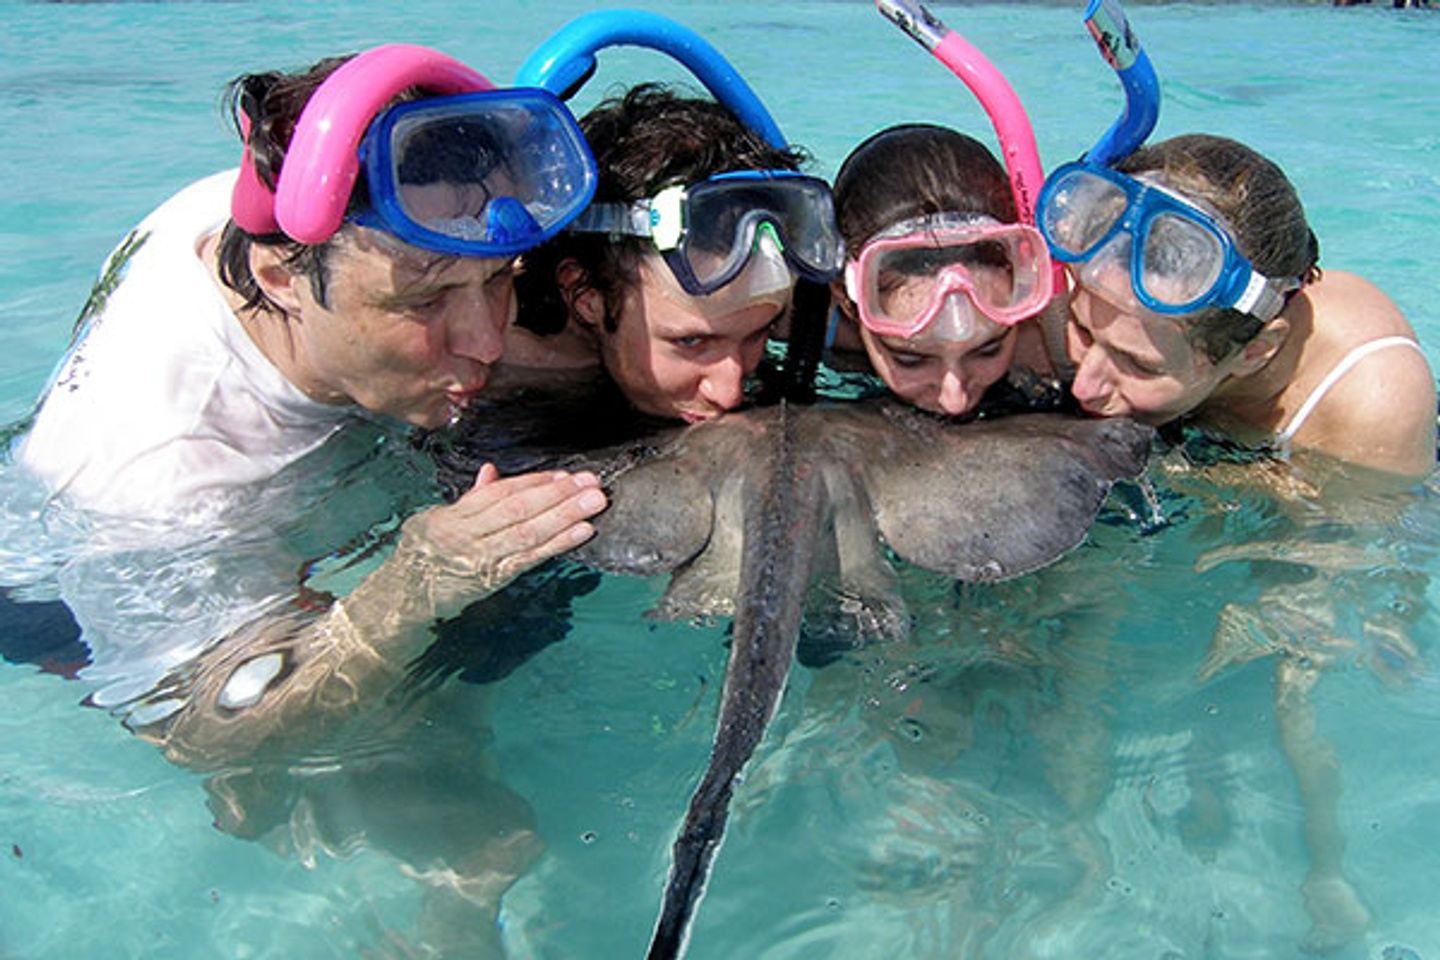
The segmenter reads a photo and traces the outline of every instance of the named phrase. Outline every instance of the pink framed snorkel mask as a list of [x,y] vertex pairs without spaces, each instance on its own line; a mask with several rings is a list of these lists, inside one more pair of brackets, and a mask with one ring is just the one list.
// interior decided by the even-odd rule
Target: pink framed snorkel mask
[[416,45],[390,44],[362,52],[335,70],[310,97],[298,121],[273,194],[258,177],[249,145],[249,118],[241,111],[241,129],[246,141],[239,176],[233,191],[231,211],[234,222],[251,235],[282,232],[302,244],[320,244],[339,230],[360,168],[359,145],[373,119],[392,98],[409,87],[418,86],[440,95],[488,91],[496,88],[487,78],[457,60],[433,50]]
[[[981,103],[994,127],[1001,149],[1020,223],[1034,226],[1036,206],[1044,175],[1032,126],[1018,96],[1003,75],[982,52],[945,24],[921,4],[912,0],[875,0],[878,11],[919,43],[963,81]],[[1058,293],[1067,289],[1064,267],[1058,263],[1052,263],[1053,290]]]

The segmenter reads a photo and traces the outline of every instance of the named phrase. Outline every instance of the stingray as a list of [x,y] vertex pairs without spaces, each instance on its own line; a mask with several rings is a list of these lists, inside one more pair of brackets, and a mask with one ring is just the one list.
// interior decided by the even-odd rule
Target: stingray
[[673,574],[656,612],[671,619],[733,615],[732,639],[711,755],[674,842],[671,864],[648,958],[680,956],[725,829],[732,793],[778,707],[795,655],[815,577],[832,579],[830,612],[855,618],[859,634],[895,639],[908,626],[889,555],[962,581],[992,582],[1027,574],[1056,560],[1083,540],[1114,481],[1139,474],[1150,448],[1151,430],[1126,420],[1092,420],[1032,413],[958,425],[885,401],[803,407],[785,405],[745,411],[575,460],[570,465],[597,470],[612,502],[595,521],[597,533],[578,558],[605,571],[639,575]]

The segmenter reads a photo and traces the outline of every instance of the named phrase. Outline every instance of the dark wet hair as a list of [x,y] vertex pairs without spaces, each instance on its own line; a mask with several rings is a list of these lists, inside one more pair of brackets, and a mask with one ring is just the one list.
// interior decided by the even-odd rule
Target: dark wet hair
[[[273,192],[286,154],[305,104],[325,80],[354,54],[323,59],[303,71],[292,73],[274,71],[241,75],[227,85],[223,101],[237,132],[242,131],[241,115],[249,121],[250,131],[247,143],[251,150],[257,175]],[[249,254],[253,244],[282,248],[285,266],[308,279],[317,302],[326,307],[328,299],[329,257],[339,234],[318,245],[301,244],[280,231],[254,236],[230,220],[225,225],[218,248],[219,275],[223,283],[242,297],[246,308],[280,309],[263,291],[250,270]],[[369,204],[368,190],[363,176],[357,179],[346,208],[347,215]],[[390,102],[402,102],[427,96],[421,89],[409,88]]]
[[[1137,150],[1118,163],[1116,168],[1128,174],[1151,173],[1168,187],[1193,199],[1202,201],[1220,214],[1232,229],[1237,248],[1263,276],[1274,278],[1294,278],[1306,285],[1319,277],[1319,244],[1306,219],[1300,199],[1281,168],[1255,151],[1236,141],[1214,135],[1194,134],[1175,137]],[[1186,320],[1187,338],[1216,363],[1255,338],[1264,325],[1258,318],[1231,309],[1210,309]]]
[[922,216],[949,212],[984,214],[1002,222],[1015,222],[1017,215],[1006,172],[987,147],[976,139],[948,128],[925,124],[907,124],[890,127],[868,137],[849,154],[836,176],[834,187],[837,221],[847,249],[854,257],[871,237],[896,223]]
[[[797,170],[808,157],[801,149],[773,147],[721,104],[709,99],[682,95],[660,84],[640,84],[620,96],[602,101],[579,122],[597,161],[599,179],[594,203],[630,203],[651,197],[667,186],[695,182],[723,172],[760,169]],[[519,324],[537,334],[560,332],[569,320],[569,307],[557,282],[557,270],[565,260],[575,260],[584,273],[575,293],[598,290],[605,304],[605,328],[614,331],[625,290],[639,280],[636,271],[639,255],[654,248],[649,239],[592,234],[563,233],[523,257],[524,270],[516,279]]]

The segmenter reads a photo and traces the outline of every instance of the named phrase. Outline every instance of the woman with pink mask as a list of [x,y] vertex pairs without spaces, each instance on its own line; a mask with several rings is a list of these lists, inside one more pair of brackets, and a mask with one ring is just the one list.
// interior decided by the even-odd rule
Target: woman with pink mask
[[1008,378],[1035,388],[1039,380],[1020,371],[1050,375],[1051,364],[1040,322],[1023,322],[1042,313],[1051,300],[1052,264],[1037,229],[1017,220],[1016,207],[1004,169],[981,142],[939,125],[902,125],[881,131],[860,144],[840,167],[835,186],[837,220],[848,251],[845,281],[834,285],[836,308],[835,352],[840,363],[847,346],[863,349],[866,363],[899,398],[929,411],[955,417],[974,414],[987,391]]

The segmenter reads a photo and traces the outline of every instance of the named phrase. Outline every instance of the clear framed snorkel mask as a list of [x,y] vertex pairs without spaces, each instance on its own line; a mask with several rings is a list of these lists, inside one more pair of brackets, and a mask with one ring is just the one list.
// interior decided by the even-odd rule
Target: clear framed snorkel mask
[[824,283],[838,276],[845,259],[835,219],[831,192],[825,181],[788,170],[770,171],[740,171],[716,175],[698,183],[666,188],[651,199],[631,204],[594,204],[569,227],[573,231],[649,238],[664,259],[678,284],[693,297],[714,295],[739,279],[767,240],[770,256],[778,254],[787,267],[788,285],[798,276]]

